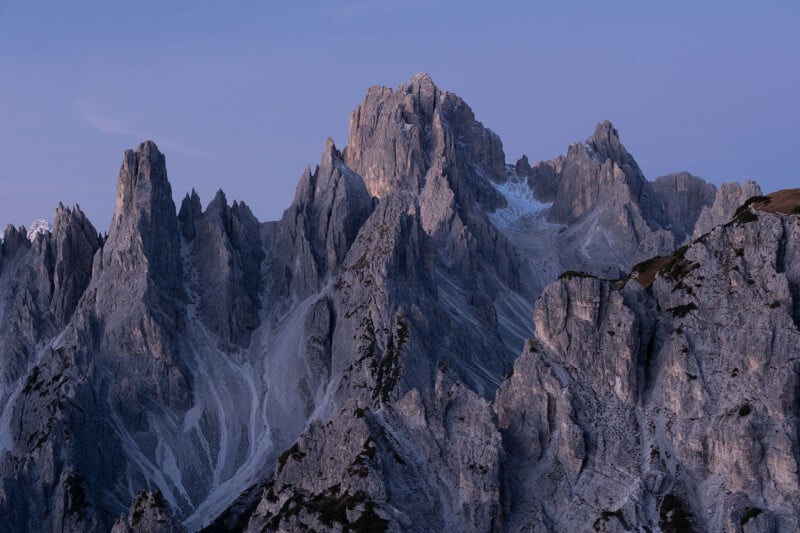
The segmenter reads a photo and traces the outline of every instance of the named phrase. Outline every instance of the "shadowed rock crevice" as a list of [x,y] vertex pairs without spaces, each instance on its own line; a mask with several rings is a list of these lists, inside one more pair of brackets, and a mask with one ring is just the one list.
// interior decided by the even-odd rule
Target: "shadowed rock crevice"
[[62,327],[69,321],[91,279],[93,257],[102,244],[97,231],[77,205],[72,210],[59,204],[54,220],[53,231],[54,259],[53,294],[51,310],[58,325]]
[[263,285],[261,267],[265,257],[260,232],[260,224],[245,203],[234,201],[231,207],[221,189],[203,213],[198,211],[199,197],[194,193],[187,195],[182,204],[179,219],[184,237],[189,241],[191,251],[189,257],[193,275],[190,284],[199,296],[198,308],[203,321],[207,327],[225,342],[244,347],[249,344],[251,334],[260,324],[259,312],[262,306],[260,299]]

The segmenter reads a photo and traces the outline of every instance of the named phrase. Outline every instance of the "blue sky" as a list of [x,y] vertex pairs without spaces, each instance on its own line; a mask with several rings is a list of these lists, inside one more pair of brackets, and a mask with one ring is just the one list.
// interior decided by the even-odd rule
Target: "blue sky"
[[535,2],[420,1],[188,2],[140,0],[132,4],[104,1],[58,2],[0,1],[0,223],[26,224],[39,217],[51,218],[57,202],[79,203],[100,230],[107,228],[113,210],[116,181],[123,150],[151,137],[165,153],[176,201],[194,186],[206,204],[219,187],[232,199],[244,199],[261,220],[277,219],[288,205],[303,168],[317,163],[326,137],[332,136],[340,148],[346,143],[349,115],[371,85],[397,86],[421,70],[430,73],[439,86],[463,96],[483,123],[501,135],[509,163],[525,153],[533,161],[562,154],[569,143],[589,136],[598,120],[610,119],[649,178],[686,169],[715,183],[756,178],[767,191],[800,185],[795,158],[800,144],[800,1],[612,1]]

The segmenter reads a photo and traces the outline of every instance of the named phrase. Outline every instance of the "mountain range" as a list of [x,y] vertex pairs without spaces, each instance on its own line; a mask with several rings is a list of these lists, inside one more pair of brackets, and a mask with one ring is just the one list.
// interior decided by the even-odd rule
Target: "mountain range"
[[52,226],[37,224],[33,231],[7,226],[0,251],[0,531],[650,531],[793,531],[800,527],[800,189],[764,195],[754,181],[716,186],[684,171],[648,181],[608,120],[552,161],[508,163],[500,138],[478,121],[466,102],[420,73],[396,89],[373,86],[351,115],[348,143],[341,151],[328,138],[318,164],[302,173],[292,202],[279,221],[260,222],[243,201],[229,201],[221,190],[206,206],[193,190],[176,206],[164,156],[150,140],[123,154],[113,218],[106,234],[100,234],[78,206],[57,206]]

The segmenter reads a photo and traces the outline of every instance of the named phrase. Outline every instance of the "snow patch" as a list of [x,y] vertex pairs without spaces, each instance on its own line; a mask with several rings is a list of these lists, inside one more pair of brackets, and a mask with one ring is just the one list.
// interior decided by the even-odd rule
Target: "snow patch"
[[52,229],[50,222],[44,219],[38,219],[31,223],[30,227],[27,233],[27,237],[29,241],[33,242],[38,235],[42,235],[46,233],[50,233]]
[[506,183],[500,184],[490,181],[491,184],[503,195],[507,202],[508,206],[489,214],[489,218],[494,225],[500,229],[506,229],[520,219],[528,215],[542,211],[549,208],[552,204],[539,202],[534,198],[533,193],[525,179],[511,175]]

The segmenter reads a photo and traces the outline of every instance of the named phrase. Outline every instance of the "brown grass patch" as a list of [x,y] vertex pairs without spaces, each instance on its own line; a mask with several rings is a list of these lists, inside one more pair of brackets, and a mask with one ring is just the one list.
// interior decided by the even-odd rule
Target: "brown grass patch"
[[752,204],[754,208],[764,212],[772,213],[795,214],[800,214],[800,187],[793,189],[787,189],[774,192],[768,195],[769,201],[757,201]]
[[674,260],[673,256],[657,256],[634,266],[632,270],[638,274],[635,276],[636,281],[646,288],[651,288],[657,273],[671,264]]

